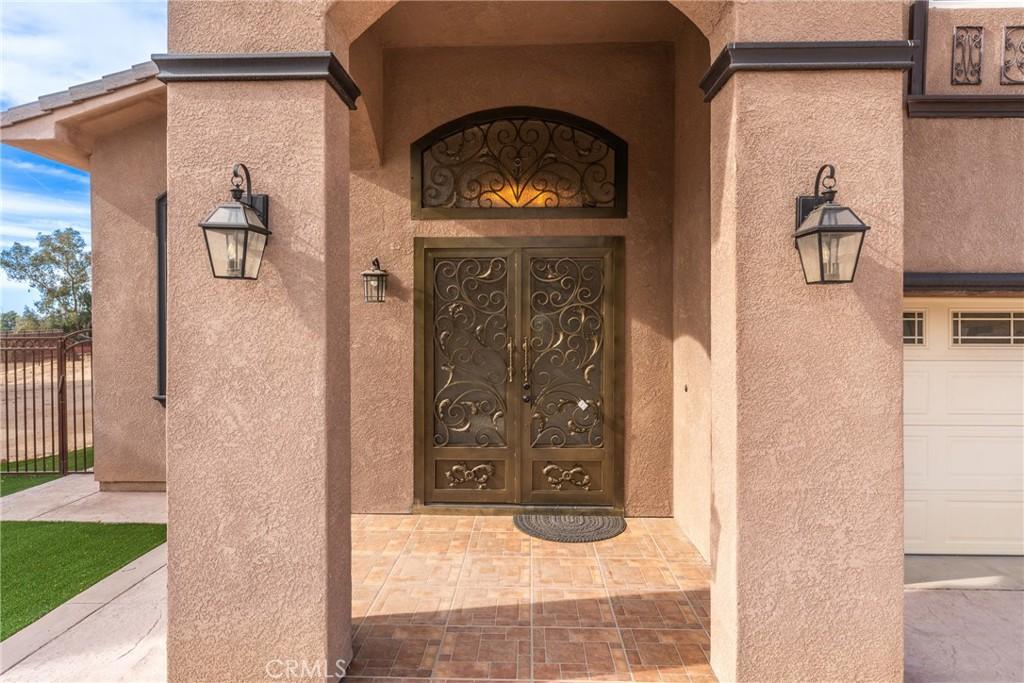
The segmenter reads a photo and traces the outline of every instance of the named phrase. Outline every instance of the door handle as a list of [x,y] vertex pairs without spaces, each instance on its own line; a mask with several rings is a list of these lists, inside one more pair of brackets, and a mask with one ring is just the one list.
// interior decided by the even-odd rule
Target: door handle
[[530,386],[529,375],[530,370],[529,349],[529,340],[527,336],[522,339],[523,357],[523,377],[522,388],[524,392],[521,399],[525,402],[531,402],[531,397],[529,393]]
[[514,340],[510,335],[507,344],[507,382],[511,384],[514,379],[513,369],[514,361]]

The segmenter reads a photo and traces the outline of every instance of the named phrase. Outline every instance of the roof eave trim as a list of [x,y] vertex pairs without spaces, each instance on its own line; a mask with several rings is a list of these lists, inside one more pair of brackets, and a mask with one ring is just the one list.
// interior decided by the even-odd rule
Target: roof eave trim
[[1015,293],[1024,292],[1024,272],[904,272],[904,294],[911,295],[918,293],[934,293],[955,292],[979,294],[984,293]]

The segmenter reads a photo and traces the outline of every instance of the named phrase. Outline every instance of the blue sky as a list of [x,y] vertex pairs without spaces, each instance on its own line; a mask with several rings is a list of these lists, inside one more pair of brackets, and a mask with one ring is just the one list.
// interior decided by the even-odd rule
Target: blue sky
[[[105,2],[16,2],[1,0],[0,5],[0,110],[32,101],[40,96],[117,71],[147,60],[152,53],[166,51],[166,5],[165,1]],[[89,176],[84,172],[5,145],[0,146],[0,249],[17,242],[35,244],[36,234],[70,226],[79,230],[90,245]],[[36,293],[19,283],[9,282],[0,272],[0,310],[19,310],[35,301]]]

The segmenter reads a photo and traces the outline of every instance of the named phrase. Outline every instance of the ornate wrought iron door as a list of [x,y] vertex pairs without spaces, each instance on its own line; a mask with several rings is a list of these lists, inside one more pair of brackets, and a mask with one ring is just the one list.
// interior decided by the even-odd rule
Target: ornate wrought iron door
[[419,240],[417,318],[424,345],[419,349],[417,393],[419,409],[417,486],[425,503],[621,505],[622,473],[616,399],[617,294],[621,277],[621,238],[568,238],[526,240],[482,239]]
[[524,321],[522,401],[525,411],[521,425],[522,454],[521,458],[522,502],[529,504],[573,504],[612,505],[615,480],[614,389],[614,369],[615,319],[612,296],[617,275],[612,249],[601,247],[582,248],[530,248],[522,250],[523,290],[520,313]]

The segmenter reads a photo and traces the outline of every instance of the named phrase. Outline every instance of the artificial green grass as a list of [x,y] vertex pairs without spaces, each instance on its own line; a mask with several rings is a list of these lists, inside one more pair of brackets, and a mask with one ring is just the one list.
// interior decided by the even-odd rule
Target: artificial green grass
[[166,524],[111,524],[101,523],[0,521],[0,641],[4,639],[38,619],[64,602],[166,540]]
[[[59,455],[49,455],[21,461],[1,464],[0,470],[23,472],[49,472],[48,474],[16,475],[0,474],[0,497],[8,495],[55,479],[60,476],[53,471],[59,471]],[[68,453],[68,463],[69,469],[80,470],[93,468],[94,452],[93,446]]]
[[[22,472],[59,472],[60,466],[59,455],[53,454],[34,458],[0,464],[0,469]],[[68,451],[68,468],[72,471],[79,471],[92,468],[94,459],[94,448],[90,446],[83,449]]]
[[0,497],[5,496],[58,478],[62,475],[56,474],[50,474],[46,475],[0,475]]

